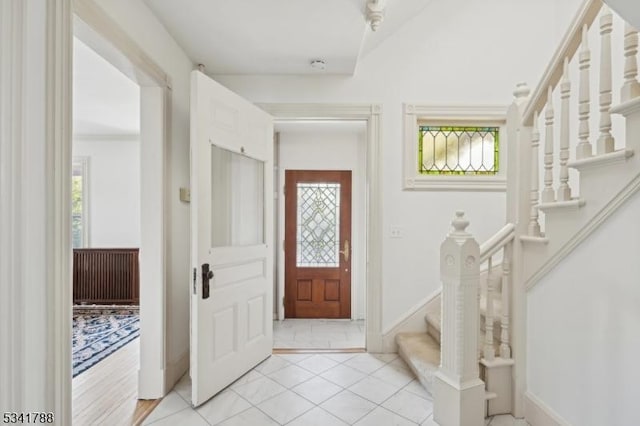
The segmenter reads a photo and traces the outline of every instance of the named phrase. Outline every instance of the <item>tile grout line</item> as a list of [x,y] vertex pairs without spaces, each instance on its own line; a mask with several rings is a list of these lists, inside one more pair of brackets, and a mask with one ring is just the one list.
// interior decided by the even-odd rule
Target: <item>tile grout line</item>
[[[310,372],[315,375],[315,376],[304,381],[294,386],[295,387],[301,384],[313,379],[315,377],[319,377],[341,388],[343,390],[336,392],[336,393],[319,404],[315,404],[314,402],[309,400],[302,395],[298,394],[296,391],[291,388],[287,388],[319,408],[325,409],[320,405],[342,392],[347,391],[360,398],[375,405],[377,409],[378,407],[393,413],[411,422],[419,425],[421,423],[416,423],[406,417],[405,416],[387,408],[382,405],[390,399],[399,393],[404,390],[414,396],[428,401],[428,400],[405,389],[411,382],[408,383],[396,389],[396,391],[380,403],[373,401],[350,390],[350,388],[361,382],[369,377],[373,377],[372,375],[379,370],[389,365],[399,357],[397,357],[390,361],[385,361],[379,360],[384,363],[384,365],[368,373],[351,366],[347,365],[346,366],[366,375],[347,387],[345,387],[320,376],[325,372],[337,367],[337,366],[332,367],[322,372],[318,373]],[[374,408],[357,419],[354,423],[356,423],[376,409]],[[338,365],[344,365],[348,361],[356,357],[358,354],[338,363]],[[383,382],[391,386],[396,387],[392,384],[376,377],[374,378]],[[312,409],[306,411],[297,417],[301,416]],[[421,421],[427,420],[429,416],[428,416]],[[304,367],[300,366],[299,367],[304,369]],[[415,380],[415,378],[411,380]]]
[[[221,420],[223,422],[229,419],[242,414],[252,408],[255,408],[269,418],[279,424],[279,422],[261,409],[258,405],[282,395],[288,391],[297,396],[310,403],[311,407],[288,421],[286,424],[290,423],[317,407],[333,417],[343,420],[320,405],[346,390],[355,396],[373,404],[374,408],[370,410],[354,421],[357,422],[379,407],[412,422],[414,421],[401,414],[387,408],[382,405],[395,396],[404,391],[414,397],[427,401],[433,401],[418,394],[406,389],[413,382],[417,380],[414,376],[408,383],[398,386],[378,377],[372,375],[387,366],[395,369],[399,369],[397,364],[392,364],[399,359],[397,356],[389,361],[384,360],[371,355],[383,364],[367,373],[346,363],[363,354],[355,353],[352,356],[340,361],[323,354],[316,354],[329,359],[336,363],[333,366],[317,373],[306,368],[298,364],[314,356],[314,355],[301,359],[296,362],[288,360],[286,354],[277,354],[272,356],[281,359],[285,364],[265,375],[262,371],[256,369],[260,364],[252,369],[262,376],[242,384],[244,386],[262,378],[269,380],[283,387],[283,391],[273,396],[262,401],[258,404],[254,404],[231,387],[233,383],[228,386],[224,391],[229,390],[238,397],[248,403],[249,407],[242,411]],[[352,391],[351,388],[369,377],[379,380],[386,384],[395,388],[395,392],[379,403],[371,400]],[[317,404],[299,393],[293,389],[316,378],[319,378],[326,381],[340,389],[329,397]],[[340,384],[334,382],[321,375],[341,365],[353,370],[365,376],[350,384],[346,387]],[[284,385],[270,376],[277,373],[282,370],[291,366],[295,366],[312,375],[305,380],[290,386]],[[181,399],[187,403],[192,410],[197,411],[182,395],[176,392]],[[198,411],[198,415],[210,426],[210,424]],[[433,414],[430,413],[422,422],[428,419]],[[409,369],[404,368],[407,372],[411,373]],[[162,418],[155,420],[154,423],[162,419]],[[177,411],[179,412],[184,411],[185,409]],[[170,414],[171,416],[178,412]]]
[[[296,418],[302,416],[314,408],[317,407],[326,411],[330,414],[333,415],[333,414],[324,409],[321,405],[330,399],[343,392],[348,391],[358,397],[362,398],[366,401],[373,403],[376,407],[380,406],[380,405],[361,396],[356,394],[348,389],[348,388],[336,383],[321,376],[324,373],[340,365],[342,365],[353,358],[359,354],[356,354],[352,357],[348,358],[341,362],[336,361],[329,357],[324,357],[330,359],[336,363],[336,365],[318,373],[305,369],[304,366],[301,366],[296,363],[290,363],[291,365],[295,365],[314,375],[306,380],[297,384],[291,388],[286,389],[301,397],[307,401],[308,401],[315,406],[311,408],[302,413],[298,416],[291,420],[292,422]],[[298,386],[311,380],[316,377],[319,377],[339,387],[341,390],[337,392],[323,401],[318,404],[312,401],[292,389]],[[367,378],[374,372],[382,368],[390,363],[392,361],[386,362],[382,361],[385,365],[373,371],[369,374],[353,383],[349,386],[352,386]],[[360,420],[374,410],[372,410],[366,413],[355,421],[354,423]],[[273,397],[261,402],[262,403],[274,398],[275,398],[283,393],[282,391],[280,394],[273,396]],[[363,374],[367,374],[350,366],[345,366],[355,370]],[[284,367],[269,374],[273,374],[285,368]],[[256,406],[260,411],[264,413],[265,412]],[[270,418],[271,418],[266,412],[265,414]],[[322,354],[317,356],[323,356]],[[298,362],[305,361],[302,360]],[[344,419],[339,419],[342,421]],[[394,393],[392,396],[396,394]],[[276,420],[272,418],[272,420]]]

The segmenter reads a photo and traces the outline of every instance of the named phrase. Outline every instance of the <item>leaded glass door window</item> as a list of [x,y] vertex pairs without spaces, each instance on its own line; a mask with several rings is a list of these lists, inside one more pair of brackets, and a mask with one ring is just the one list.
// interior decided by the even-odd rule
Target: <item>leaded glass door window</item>
[[351,254],[351,171],[304,171],[286,170],[285,176],[285,318],[350,318]]
[[297,188],[296,266],[301,267],[338,267],[340,246],[339,232],[340,220],[340,183],[309,183],[299,182]]

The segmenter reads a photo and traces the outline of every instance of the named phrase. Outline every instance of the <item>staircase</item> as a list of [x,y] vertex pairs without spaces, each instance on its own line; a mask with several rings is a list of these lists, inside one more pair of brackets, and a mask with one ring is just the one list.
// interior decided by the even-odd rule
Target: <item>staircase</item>
[[514,93],[515,99],[507,113],[508,165],[507,224],[484,244],[478,245],[465,230],[468,223],[462,212],[457,212],[452,224],[453,228],[441,246],[441,279],[444,291],[426,305],[425,333],[398,333],[396,339],[399,354],[412,369],[422,384],[434,397],[434,420],[441,425],[482,425],[485,416],[506,413],[524,418],[524,393],[526,389],[526,292],[585,239],[621,205],[640,189],[640,119],[640,84],[637,79],[638,32],[599,0],[585,0],[549,65],[539,85],[532,91],[520,83]]
[[[440,293],[426,304],[426,313],[424,317],[427,332],[412,332],[400,333],[395,337],[398,348],[398,353],[411,369],[426,390],[433,395],[434,391],[434,378],[440,364],[441,354],[441,347],[442,313],[441,308],[442,296]],[[491,275],[494,290],[491,297],[493,310],[492,316],[493,330],[501,330],[502,306],[502,295],[501,288],[503,272],[501,264],[493,269]],[[480,273],[480,299],[479,303],[481,323],[480,334],[486,336],[487,329],[486,325],[487,317],[488,271],[486,270]],[[491,332],[492,344],[489,351],[500,354],[500,338],[495,338]],[[485,349],[486,338],[478,341],[478,352],[482,353]],[[487,401],[497,399],[497,393],[487,391],[485,396]],[[481,378],[485,380],[485,366],[480,364]],[[487,415],[491,415],[503,413],[492,409]]]

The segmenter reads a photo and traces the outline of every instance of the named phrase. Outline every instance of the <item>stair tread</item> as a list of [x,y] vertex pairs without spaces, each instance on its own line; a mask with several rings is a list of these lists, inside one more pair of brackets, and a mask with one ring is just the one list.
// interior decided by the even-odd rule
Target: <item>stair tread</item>
[[433,337],[426,333],[399,333],[396,337],[396,341],[398,345],[398,353],[416,375],[421,384],[426,388],[428,392],[432,393],[433,389],[433,378],[439,367],[440,361],[440,345]]

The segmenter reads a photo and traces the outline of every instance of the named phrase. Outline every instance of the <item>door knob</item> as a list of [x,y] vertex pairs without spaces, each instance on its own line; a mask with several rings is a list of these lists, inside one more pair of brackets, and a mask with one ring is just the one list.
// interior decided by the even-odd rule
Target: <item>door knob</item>
[[344,259],[347,263],[349,261],[350,253],[350,247],[349,240],[346,240],[345,238],[344,245],[344,250],[341,250],[338,252],[344,255]]
[[206,299],[210,297],[210,285],[209,281],[213,278],[214,274],[210,269],[210,264],[206,263],[202,265],[202,299]]

